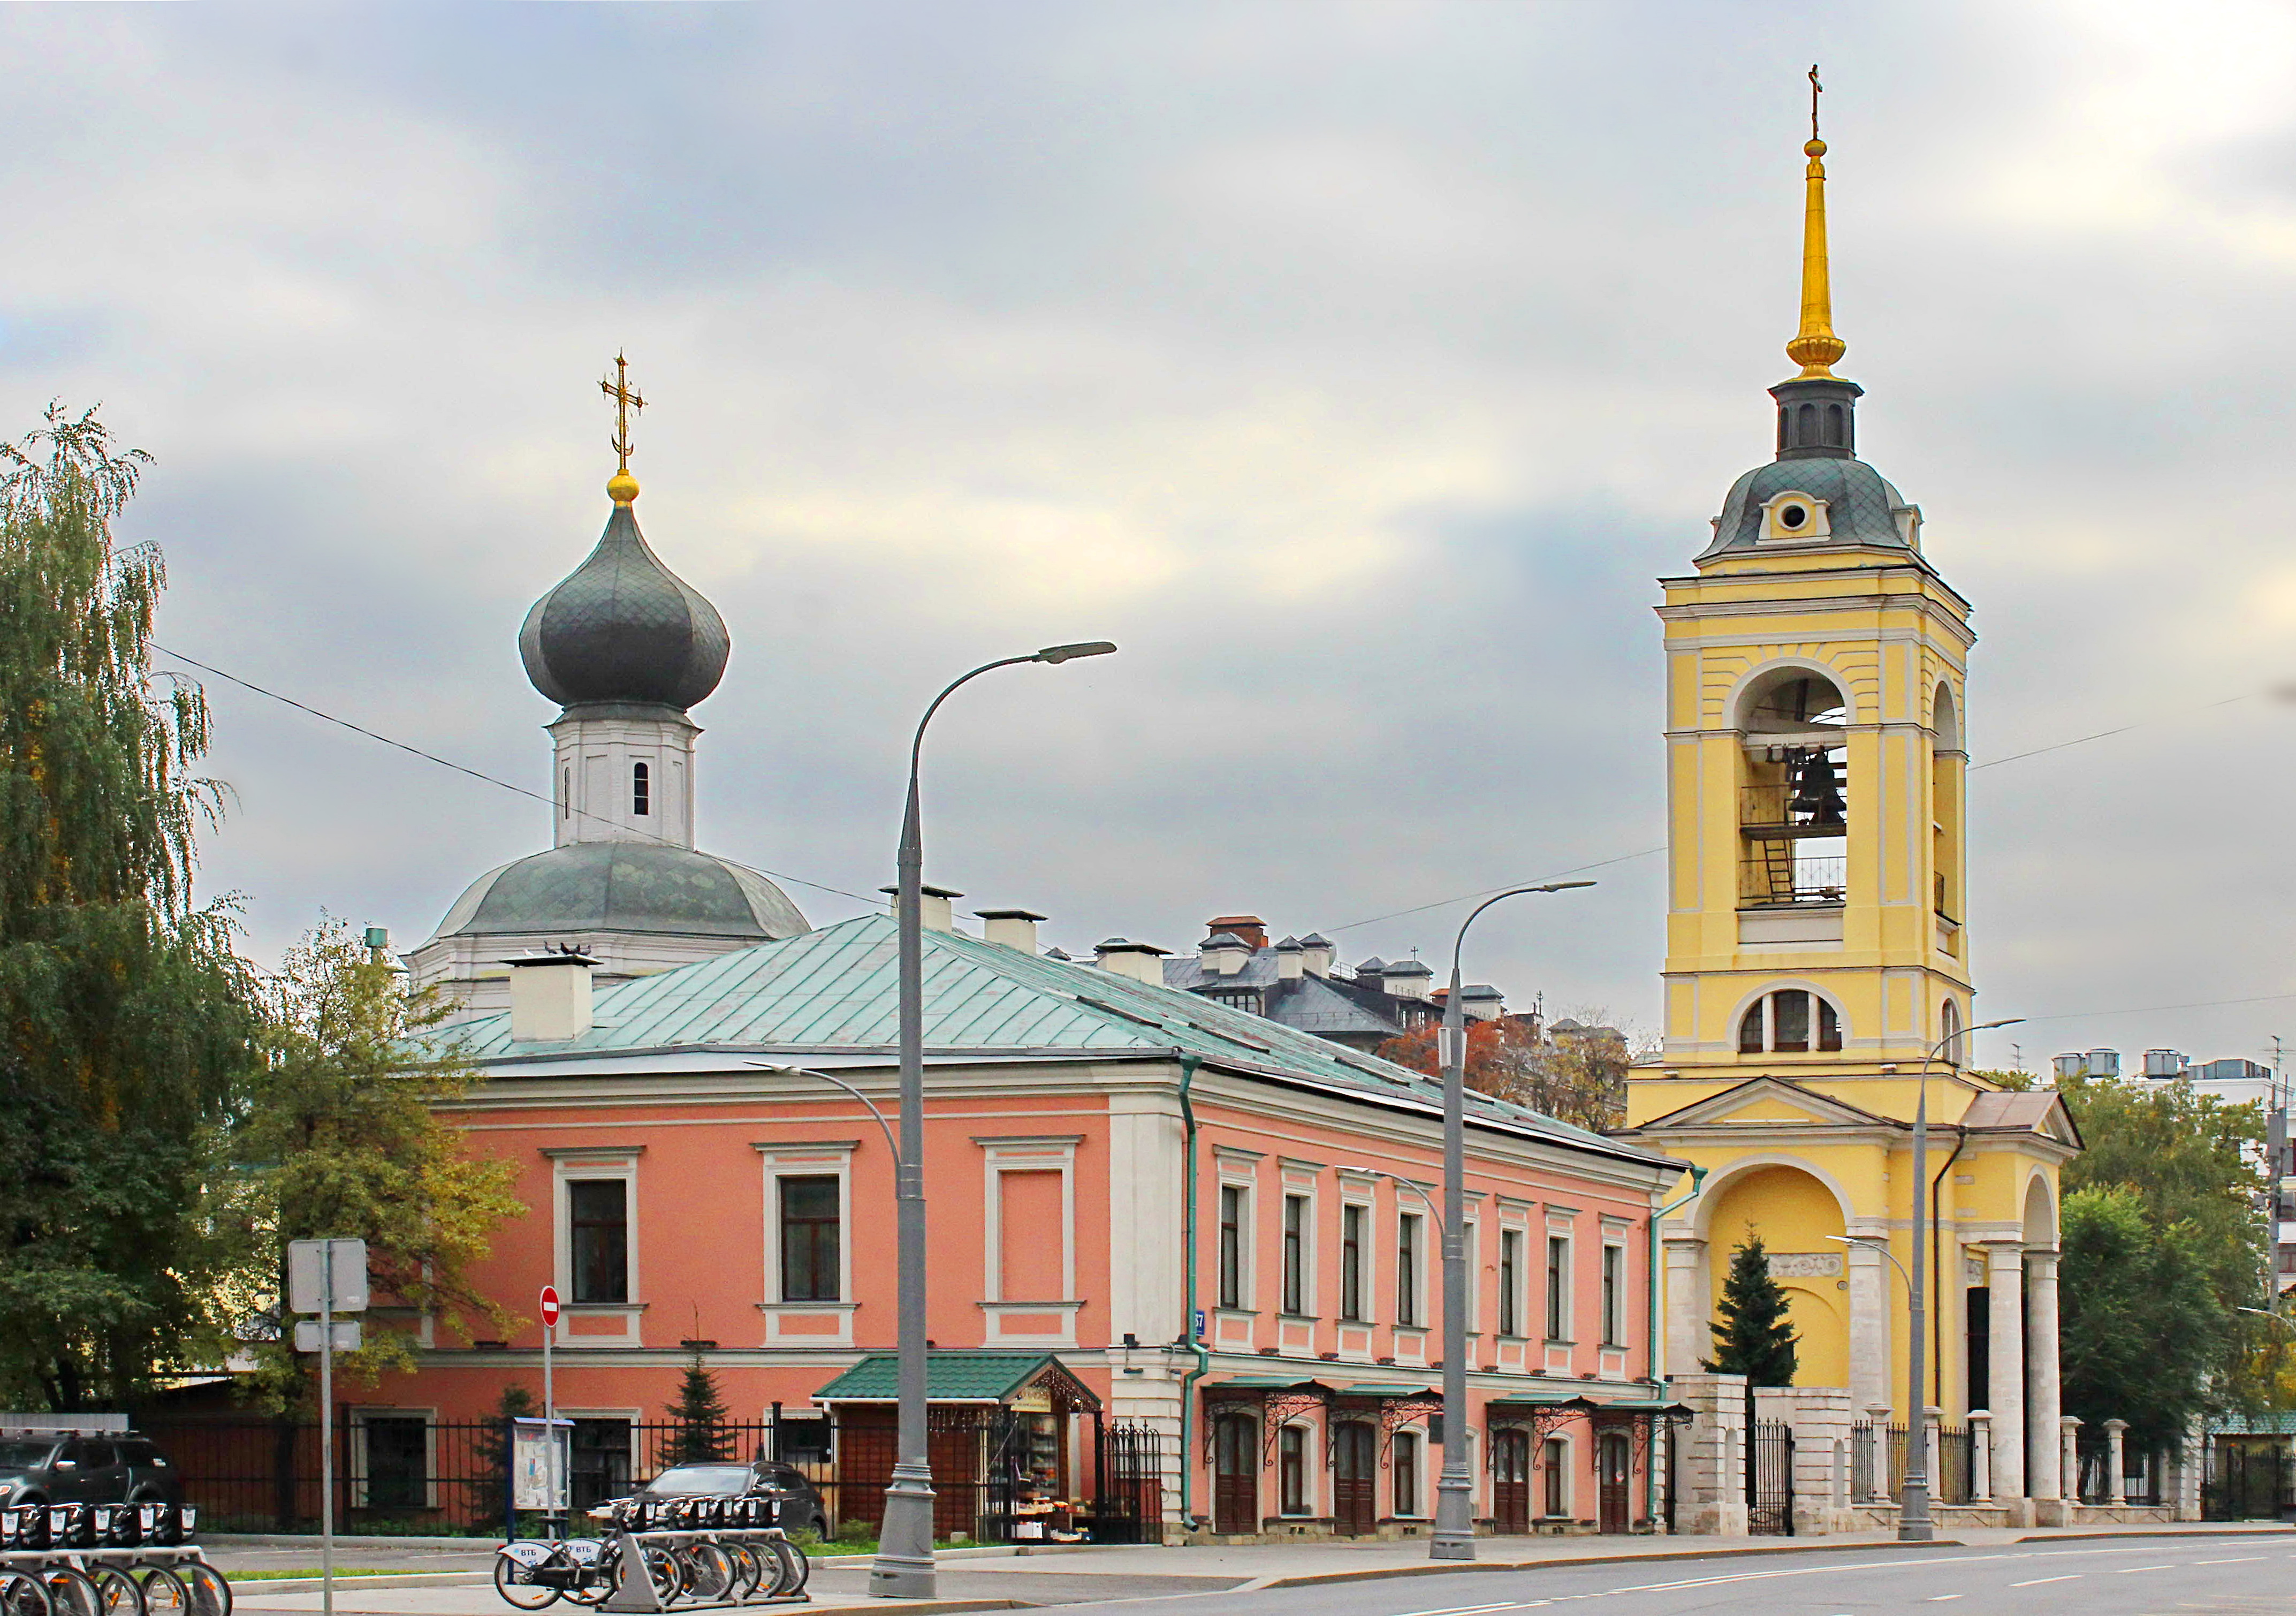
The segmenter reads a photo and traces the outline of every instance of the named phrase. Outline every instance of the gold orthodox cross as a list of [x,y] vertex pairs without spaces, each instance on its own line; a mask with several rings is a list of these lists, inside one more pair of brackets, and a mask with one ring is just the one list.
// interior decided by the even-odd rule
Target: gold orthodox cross
[[628,429],[630,412],[644,408],[645,402],[641,394],[627,385],[626,357],[618,352],[615,362],[616,374],[601,381],[603,395],[614,403],[617,414],[617,431],[611,445],[617,450],[619,473],[627,473],[631,446]]
[[1823,87],[1819,78],[1819,66],[1814,63],[1808,75],[1811,86],[1811,139],[1815,141],[1818,139],[1819,119],[1818,115],[1819,99]]

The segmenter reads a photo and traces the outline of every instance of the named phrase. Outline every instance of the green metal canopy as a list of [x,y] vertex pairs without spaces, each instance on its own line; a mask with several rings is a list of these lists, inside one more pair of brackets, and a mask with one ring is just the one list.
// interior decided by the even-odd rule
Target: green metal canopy
[[[1010,1404],[1040,1382],[1064,1401],[1088,1410],[1097,1410],[1101,1402],[1054,1355],[1044,1353],[934,1350],[927,1354],[927,1397],[930,1403]],[[874,1352],[835,1376],[813,1395],[819,1403],[892,1403],[898,1400],[898,1354]]]

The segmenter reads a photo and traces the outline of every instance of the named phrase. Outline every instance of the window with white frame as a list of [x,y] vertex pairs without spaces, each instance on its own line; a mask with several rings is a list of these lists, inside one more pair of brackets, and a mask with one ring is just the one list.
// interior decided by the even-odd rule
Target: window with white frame
[[1503,1338],[1521,1336],[1521,1296],[1524,1233],[1517,1229],[1503,1229],[1500,1235],[1498,1263],[1498,1333]]
[[1396,1431],[1392,1440],[1391,1458],[1392,1487],[1392,1513],[1398,1518],[1416,1518],[1422,1513],[1422,1438],[1416,1431]]
[[1571,1241],[1566,1236],[1551,1233],[1547,1238],[1545,1281],[1546,1337],[1548,1341],[1570,1341]]
[[1283,1218],[1281,1233],[1282,1312],[1295,1316],[1305,1316],[1312,1302],[1309,1284],[1312,1201],[1308,1195],[1287,1193],[1283,1199]]
[[1462,1251],[1465,1275],[1469,1277],[1466,1288],[1466,1328],[1471,1333],[1479,1331],[1481,1324],[1481,1293],[1479,1232],[1479,1225],[1474,1219],[1463,1219],[1461,1230]]
[[1424,1257],[1424,1218],[1418,1213],[1398,1214],[1396,1260],[1397,1304],[1395,1316],[1398,1325],[1418,1327],[1423,1325],[1424,1314],[1423,1296]]
[[640,1288],[636,1177],[643,1147],[545,1147],[542,1153],[552,1159],[554,1170],[554,1280],[568,1307],[629,1307],[639,1300]]
[[763,1293],[772,1306],[802,1308],[809,1304],[849,1306],[852,1286],[850,1161],[858,1141],[758,1144],[764,1171],[766,1272]]
[[1218,1193],[1218,1306],[1237,1310],[1246,1307],[1250,1219],[1250,1189],[1241,1184],[1221,1184]]
[[1341,1208],[1339,1317],[1344,1321],[1361,1323],[1369,1319],[1367,1274],[1369,1227],[1372,1208],[1363,1202],[1345,1202]]
[[1834,1005],[1822,996],[1800,988],[1785,988],[1765,994],[1748,1008],[1740,1021],[1739,1053],[1775,1053],[1839,1052],[1843,1046],[1839,1014]]
[[1283,1426],[1278,1434],[1278,1486],[1279,1513],[1287,1515],[1305,1515],[1310,1512],[1308,1452],[1308,1431],[1305,1427],[1297,1424]]
[[1562,1518],[1569,1515],[1568,1445],[1562,1438],[1549,1438],[1543,1442],[1540,1463],[1542,1485],[1540,1514],[1546,1518]]
[[1626,1325],[1626,1250],[1617,1243],[1605,1243],[1603,1248],[1601,1283],[1602,1288],[1603,1345],[1609,1347],[1625,1346]]
[[1080,1136],[976,1138],[986,1153],[988,1296],[985,1300],[999,1302],[1066,1302],[1073,1300],[1075,1283],[1074,1199],[1074,1155]]

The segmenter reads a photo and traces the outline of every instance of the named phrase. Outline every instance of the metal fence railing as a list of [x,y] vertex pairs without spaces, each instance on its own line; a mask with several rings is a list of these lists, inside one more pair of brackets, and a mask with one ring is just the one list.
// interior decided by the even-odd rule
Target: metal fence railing
[[[1007,1411],[934,1407],[931,1419],[937,1536],[984,1541],[1160,1542],[1172,1444],[1155,1428],[1091,1415],[1022,1415]],[[578,1417],[570,1435],[570,1489],[576,1530],[586,1530],[589,1507],[633,1491],[676,1463],[778,1458],[803,1474],[815,1492],[781,1524],[828,1535],[874,1535],[892,1461],[890,1423],[833,1428],[828,1421],[733,1423],[709,1427]],[[505,1420],[439,1421],[422,1414],[343,1408],[335,1434],[334,1505],[345,1530],[359,1532],[498,1536],[507,1523],[510,1448]],[[160,1446],[207,1530],[316,1530],[323,1486],[318,1425],[273,1418],[145,1418],[138,1427]]]
[[1850,1452],[1852,1501],[1897,1500],[1902,1497],[1906,1428],[1900,1424],[1883,1425],[1860,1421],[1852,1425]]
[[1964,1505],[1972,1502],[1973,1491],[1973,1458],[1972,1431],[1967,1426],[1938,1426],[1938,1473],[1932,1480],[1933,1496],[1939,1503]]

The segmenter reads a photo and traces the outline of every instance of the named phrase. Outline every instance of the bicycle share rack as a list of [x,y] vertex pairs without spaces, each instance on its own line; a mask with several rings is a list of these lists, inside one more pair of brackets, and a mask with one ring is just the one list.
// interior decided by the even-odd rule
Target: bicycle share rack
[[[0,1551],[0,1577],[13,1571],[41,1581],[42,1573],[67,1570],[86,1573],[105,1568],[128,1573],[156,1568],[173,1571],[187,1563],[201,1565],[214,1576],[213,1587],[221,1590],[221,1609],[207,1610],[198,1585],[187,1586],[193,1601],[184,1616],[229,1616],[232,1598],[229,1581],[216,1571],[199,1545],[170,1546],[149,1545],[131,1547],[103,1546],[61,1547],[36,1550],[17,1549]],[[52,1607],[54,1616],[73,1616],[63,1609]]]
[[[608,1540],[615,1548],[611,1571],[595,1560],[562,1569],[582,1574],[612,1575],[612,1590],[593,1608],[619,1616],[649,1616],[659,1612],[803,1605],[811,1602],[802,1582],[789,1594],[753,1594],[742,1597],[698,1598],[675,1590],[665,1598],[649,1566],[645,1550],[666,1551],[674,1565],[678,1549],[694,1544],[761,1546],[775,1538],[787,1543],[782,1533],[773,1529],[631,1530],[618,1526]],[[561,1595],[586,1605],[573,1588],[564,1588]],[[537,1542],[534,1546],[557,1550],[561,1542]],[[507,1555],[514,1546],[506,1544],[499,1553]],[[790,1546],[803,1565],[802,1551]],[[559,1570],[528,1564],[530,1570]],[[523,1586],[555,1586],[539,1581]]]

